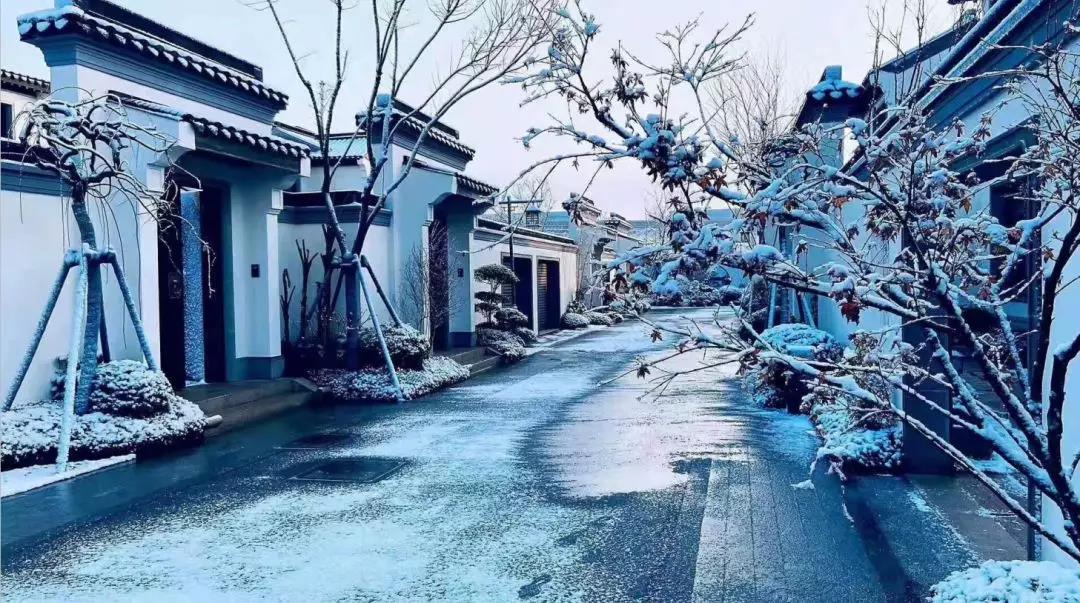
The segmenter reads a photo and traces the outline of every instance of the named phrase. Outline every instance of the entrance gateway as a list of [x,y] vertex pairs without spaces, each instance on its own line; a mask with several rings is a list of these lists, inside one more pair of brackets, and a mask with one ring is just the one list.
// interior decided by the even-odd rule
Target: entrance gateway
[[559,262],[551,260],[537,260],[537,290],[538,330],[558,329],[560,318],[559,314],[560,302]]
[[224,382],[226,375],[225,318],[224,301],[223,229],[227,190],[224,186],[203,182],[200,189],[191,188],[178,180],[173,182],[164,201],[170,205],[169,215],[159,221],[158,256],[158,274],[161,350],[161,368],[175,389],[194,382]]

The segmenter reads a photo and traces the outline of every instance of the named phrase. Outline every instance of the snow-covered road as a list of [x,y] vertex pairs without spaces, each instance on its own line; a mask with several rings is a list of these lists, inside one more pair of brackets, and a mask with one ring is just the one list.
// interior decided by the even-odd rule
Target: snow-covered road
[[[892,551],[890,538],[850,508],[834,478],[819,476],[816,490],[794,490],[790,484],[803,480],[817,443],[805,418],[747,407],[734,372],[701,371],[676,382],[662,397],[638,399],[649,385],[631,375],[605,387],[597,384],[631,367],[635,356],[661,353],[669,344],[650,342],[643,324],[631,322],[543,350],[512,369],[489,373],[411,405],[354,411],[332,410],[336,424],[328,436],[270,442],[226,434],[207,447],[221,458],[234,436],[240,460],[221,470],[206,469],[191,478],[88,517],[78,517],[79,500],[107,483],[101,475],[64,493],[32,493],[3,504],[4,528],[46,505],[78,518],[62,530],[4,543],[4,600],[302,601],[427,600],[471,601],[546,600],[873,600],[920,591],[936,574],[912,579],[903,564],[873,550]],[[402,464],[376,483],[306,479],[311,469],[330,472],[350,459]],[[905,525],[914,539],[949,538],[928,513]],[[113,479],[138,480],[140,470],[160,480],[170,458],[118,470]],[[948,570],[967,558],[956,542],[941,542],[943,553],[930,575]],[[652,319],[680,320],[675,312],[653,314]],[[702,360],[698,355],[677,360],[686,367]],[[293,420],[303,421],[319,411],[306,411]],[[323,431],[326,417],[309,431]]]

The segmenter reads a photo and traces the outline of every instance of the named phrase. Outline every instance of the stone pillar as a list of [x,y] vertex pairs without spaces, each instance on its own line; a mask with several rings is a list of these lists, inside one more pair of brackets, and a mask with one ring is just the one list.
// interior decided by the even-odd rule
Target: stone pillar
[[180,198],[181,240],[184,281],[183,287],[184,335],[184,357],[185,379],[188,385],[205,382],[205,348],[203,294],[203,274],[200,199],[198,191],[181,191]]
[[[138,274],[136,299],[145,334],[154,357],[160,361],[161,357],[160,305],[158,279],[165,276],[158,274],[158,223],[156,217],[145,207],[139,203],[136,225],[138,233]],[[149,193],[159,198],[164,192],[164,168],[150,164],[146,170],[146,182]],[[129,283],[133,280],[129,274]]]
[[[283,189],[271,189],[271,205],[266,214],[266,232],[265,236],[266,256],[265,279],[268,319],[266,323],[269,335],[267,342],[267,354],[272,360],[272,364],[280,364],[281,348],[281,339],[280,284],[279,239],[279,215],[284,207]],[[276,377],[280,375],[279,367],[274,367],[271,371],[270,377]]]

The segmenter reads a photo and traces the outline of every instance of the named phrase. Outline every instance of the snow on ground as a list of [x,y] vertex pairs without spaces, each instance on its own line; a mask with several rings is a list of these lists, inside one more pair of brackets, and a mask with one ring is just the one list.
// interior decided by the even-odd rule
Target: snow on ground
[[[666,390],[647,393],[658,384],[653,379],[663,373],[657,369],[645,380],[631,374],[597,390],[586,402],[569,408],[568,419],[547,435],[546,449],[560,484],[573,496],[591,497],[668,488],[687,480],[687,475],[677,470],[675,461],[689,457],[725,458],[745,461],[745,449],[736,444],[746,439],[746,420],[717,411],[717,399],[742,396],[734,364],[679,376]],[[777,444],[777,452],[806,463],[814,440],[807,435],[813,429],[806,417],[773,412],[768,423],[768,439]],[[632,349],[632,338],[620,337],[587,338],[567,344],[559,349],[592,355]],[[701,353],[690,353],[668,361],[659,368],[666,370],[683,370],[698,367],[703,362]],[[662,321],[685,325],[684,314],[699,320],[710,318],[713,312],[699,310],[665,316]],[[640,322],[619,327],[633,337],[647,337]],[[721,357],[710,355],[707,362],[716,362]]]
[[56,464],[40,465],[7,470],[0,473],[0,496],[5,497],[32,490],[53,483],[69,479],[105,468],[113,465],[133,461],[135,457],[134,453],[102,459],[72,462],[68,464],[66,472],[57,473]]
[[[547,363],[541,371],[508,373],[506,379],[458,386],[439,394],[447,403],[431,404],[348,429],[360,444],[328,450],[284,453],[312,458],[370,456],[401,459],[409,463],[389,479],[373,484],[334,484],[290,481],[283,485],[273,474],[236,476],[238,490],[257,493],[238,497],[220,496],[212,489],[194,503],[117,525],[69,547],[57,547],[49,572],[9,576],[4,588],[8,600],[99,600],[103,591],[115,600],[433,600],[517,600],[523,587],[540,584],[545,597],[557,592],[562,600],[583,600],[580,584],[589,584],[589,565],[580,563],[584,545],[560,540],[597,522],[600,510],[547,500],[542,477],[523,463],[522,449],[531,433],[557,417],[568,401],[587,394],[613,369],[600,363],[559,361],[541,357],[530,362]],[[624,340],[624,348],[649,346],[639,329],[630,326],[625,332],[604,334]]]
[[1053,562],[1021,561],[988,561],[977,567],[951,574],[948,578],[934,586],[930,600],[936,603],[986,603],[1002,601],[1022,603],[1080,603],[1080,571],[1065,568]]

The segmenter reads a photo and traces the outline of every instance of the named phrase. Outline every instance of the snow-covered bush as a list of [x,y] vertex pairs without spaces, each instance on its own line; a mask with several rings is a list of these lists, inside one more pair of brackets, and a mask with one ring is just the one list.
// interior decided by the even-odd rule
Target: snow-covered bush
[[511,340],[501,340],[492,342],[486,346],[487,348],[502,358],[502,360],[508,363],[514,363],[523,359],[526,353],[524,345],[519,340],[515,341]]
[[654,293],[651,301],[660,306],[703,307],[725,306],[737,302],[743,294],[743,289],[726,285],[715,287],[699,280],[679,278],[661,293]]
[[[393,402],[396,398],[396,392],[385,368],[377,367],[370,367],[356,371],[350,371],[339,369],[325,369],[314,371],[311,376],[314,383],[331,399],[348,402]],[[452,359],[442,356],[434,356],[423,360],[421,369],[402,369],[397,371],[399,381],[406,398],[410,400],[469,378],[469,370]]]
[[[798,412],[805,396],[810,393],[806,378],[784,365],[766,360],[750,366],[746,374],[746,380],[754,401],[767,407],[786,408],[791,412]],[[761,333],[760,340],[754,346],[760,353],[773,351],[809,360],[826,361],[837,361],[842,354],[842,349],[829,333],[801,324],[784,324],[767,329]]]
[[568,305],[566,311],[567,313],[583,314],[588,311],[588,308],[584,302],[580,297],[575,297]]
[[824,442],[817,452],[817,457],[828,461],[844,472],[874,472],[891,471],[899,469],[901,457],[902,427],[898,419],[893,414],[891,421],[879,426],[870,426],[861,421],[845,406],[838,404],[817,404],[810,409],[810,416]]
[[946,579],[932,587],[929,600],[933,603],[1043,603],[1080,602],[1080,571],[1064,568],[1056,563],[1045,561],[987,561],[977,567],[952,573]]
[[[71,437],[70,460],[98,459],[133,452],[137,454],[159,451],[198,442],[202,439],[205,426],[205,416],[199,406],[170,393],[167,406],[156,414],[140,417],[110,414],[98,411],[75,416]],[[54,462],[56,458],[61,416],[61,405],[52,401],[18,406],[0,413],[0,441],[2,445],[2,465],[4,469]]]
[[474,278],[490,288],[486,291],[478,291],[473,295],[477,301],[474,307],[476,311],[484,314],[486,322],[496,323],[495,313],[499,311],[505,301],[501,293],[502,287],[515,285],[519,280],[515,273],[508,267],[501,264],[489,264],[477,268],[474,272]]
[[511,332],[523,341],[523,343],[528,346],[536,342],[538,338],[535,332],[531,328],[525,327],[515,327]]
[[761,332],[761,341],[755,346],[759,349],[770,347],[783,354],[790,355],[803,359],[823,361],[836,361],[841,357],[843,350],[833,337],[828,332],[814,328],[804,324],[793,323],[778,325]]
[[609,311],[605,313],[612,321],[615,324],[622,323],[624,319],[623,315],[618,312],[613,311]]
[[501,328],[509,330],[518,327],[523,327],[529,324],[529,319],[526,315],[516,308],[512,307],[504,307],[495,312],[495,319],[497,323]]
[[586,328],[589,324],[589,320],[584,315],[570,312],[566,312],[561,319],[561,327],[569,329],[577,329]]
[[[418,369],[422,367],[423,361],[431,356],[431,349],[430,342],[418,331],[407,324],[400,325],[383,325],[382,330],[391,358],[396,368],[401,369]],[[384,364],[382,353],[377,336],[373,327],[369,326],[361,329],[359,336],[362,362],[367,366],[379,366]]]
[[479,344],[487,348],[509,362],[515,362],[525,357],[525,341],[514,332],[488,328],[477,330]]
[[90,409],[112,415],[138,417],[148,417],[165,411],[174,397],[172,387],[163,373],[159,371],[152,371],[142,362],[130,360],[120,360],[99,365],[90,399]]
[[[173,394],[173,389],[164,374],[158,371],[152,371],[142,362],[131,360],[119,360],[111,362],[99,364],[90,398],[90,409],[119,416],[146,417],[164,411],[168,405]],[[59,359],[56,364],[57,375],[51,381],[51,395],[53,400],[58,402],[62,400],[64,395],[64,372],[66,368],[65,360]]]
[[607,326],[611,326],[614,324],[614,320],[608,315],[604,313],[591,311],[585,313],[583,316],[588,320],[589,325]]

